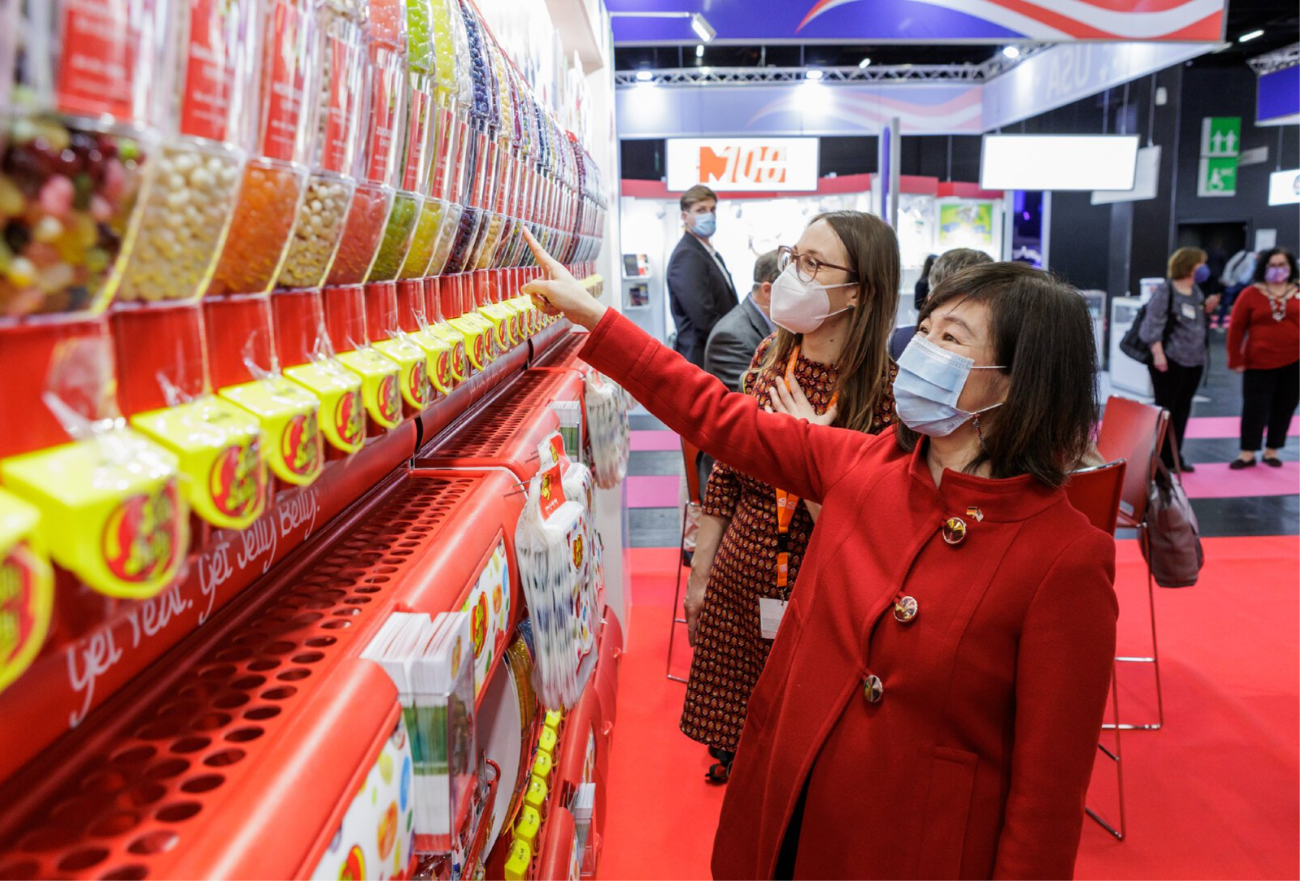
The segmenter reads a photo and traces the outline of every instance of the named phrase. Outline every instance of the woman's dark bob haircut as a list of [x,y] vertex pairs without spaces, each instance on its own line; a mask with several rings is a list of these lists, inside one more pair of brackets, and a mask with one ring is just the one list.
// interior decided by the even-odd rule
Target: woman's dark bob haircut
[[[1029,474],[1049,487],[1059,487],[1089,450],[1098,414],[1096,353],[1091,316],[1078,290],[1049,274],[1018,263],[1000,262],[969,267],[948,277],[934,289],[919,315],[918,326],[932,314],[961,303],[979,303],[988,309],[995,364],[1004,365],[1011,382],[1005,403],[980,417],[984,452],[965,469],[971,473],[987,462],[995,479]],[[898,443],[906,451],[914,450],[920,436],[900,423],[897,428]]]
[[1262,283],[1266,281],[1265,275],[1269,262],[1274,256],[1281,254],[1286,258],[1290,267],[1288,281],[1293,284],[1300,282],[1300,271],[1298,271],[1296,257],[1289,251],[1284,248],[1276,247],[1265,251],[1261,252],[1257,260],[1254,278],[1255,283]]

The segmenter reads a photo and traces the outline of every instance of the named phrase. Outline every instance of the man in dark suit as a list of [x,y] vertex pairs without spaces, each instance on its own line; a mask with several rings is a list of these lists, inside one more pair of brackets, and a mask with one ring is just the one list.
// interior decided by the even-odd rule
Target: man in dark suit
[[757,347],[775,329],[769,315],[772,284],[779,274],[777,267],[778,251],[773,250],[760,256],[755,263],[752,289],[749,296],[719,321],[709,335],[704,352],[704,369],[719,379],[732,391],[741,391],[741,379],[749,367]]
[[669,261],[666,276],[670,306],[677,332],[674,349],[697,366],[703,366],[705,344],[711,331],[720,319],[739,304],[730,275],[721,257],[708,242],[716,230],[716,194],[702,184],[687,190],[680,198],[681,218],[685,230]]

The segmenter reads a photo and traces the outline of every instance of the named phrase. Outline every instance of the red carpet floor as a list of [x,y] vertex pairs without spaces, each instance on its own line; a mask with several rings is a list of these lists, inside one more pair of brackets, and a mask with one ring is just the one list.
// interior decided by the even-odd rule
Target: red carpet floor
[[[1207,564],[1197,588],[1176,591],[1156,589],[1166,714],[1164,731],[1128,733],[1123,740],[1129,836],[1122,844],[1086,820],[1076,874],[1081,879],[1294,879],[1300,876],[1300,638],[1300,580],[1297,575],[1300,540],[1292,536],[1206,539]],[[620,673],[619,730],[611,760],[608,819],[600,874],[603,879],[708,879],[709,853],[724,789],[704,782],[708,755],[676,729],[685,687],[664,677],[669,615],[673,592],[675,550],[634,549],[631,553],[633,587],[626,654]],[[1134,541],[1120,542],[1121,654],[1142,654],[1148,633],[1144,569]],[[1146,665],[1121,669],[1121,710],[1129,721],[1154,715],[1154,692]],[[1115,813],[1114,775],[1109,763],[1099,760],[1089,803],[1111,816]],[[676,671],[686,672],[689,651],[680,640]]]

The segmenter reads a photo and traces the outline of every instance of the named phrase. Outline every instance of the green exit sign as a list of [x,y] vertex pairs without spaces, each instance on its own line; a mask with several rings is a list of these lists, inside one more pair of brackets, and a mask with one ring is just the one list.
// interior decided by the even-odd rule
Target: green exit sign
[[1199,162],[1198,187],[1198,197],[1227,197],[1236,195],[1238,161],[1237,157],[1219,157],[1215,158],[1201,158]]
[[1203,120],[1200,156],[1209,158],[1224,157],[1237,157],[1240,152],[1241,117],[1205,117]]

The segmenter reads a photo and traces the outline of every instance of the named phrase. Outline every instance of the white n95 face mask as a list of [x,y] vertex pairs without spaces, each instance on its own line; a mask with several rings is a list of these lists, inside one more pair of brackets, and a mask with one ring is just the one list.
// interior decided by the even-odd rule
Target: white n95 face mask
[[794,333],[805,334],[816,330],[830,317],[846,311],[852,307],[847,306],[831,313],[828,292],[829,288],[846,287],[858,284],[855,282],[829,286],[824,286],[815,281],[803,283],[796,274],[795,267],[791,262],[772,284],[770,316],[774,323]]
[[971,371],[980,369],[1001,370],[1004,366],[975,366],[972,359],[950,351],[918,335],[911,340],[898,361],[898,371],[894,384],[895,409],[900,420],[914,431],[932,437],[944,437],[956,430],[959,426],[985,412],[1001,406],[1001,402],[971,413],[956,406]]

